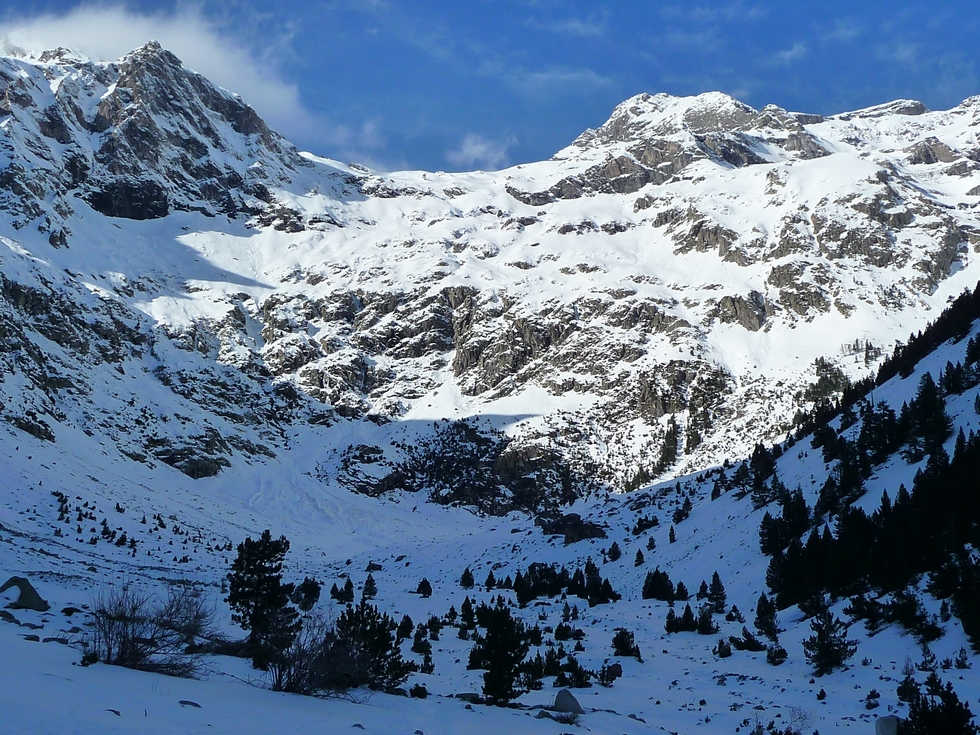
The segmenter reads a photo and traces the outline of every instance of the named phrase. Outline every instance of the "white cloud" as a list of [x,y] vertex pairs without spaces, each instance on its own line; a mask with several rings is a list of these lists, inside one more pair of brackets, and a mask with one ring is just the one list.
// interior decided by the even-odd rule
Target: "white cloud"
[[661,9],[661,14],[664,18],[682,20],[702,24],[723,21],[750,21],[764,19],[768,14],[768,10],[760,5],[752,5],[746,6],[742,0],[735,0],[735,2],[715,6],[695,5],[674,5],[666,6]]
[[877,48],[877,53],[879,57],[887,60],[910,65],[916,64],[919,60],[919,53],[920,45],[915,43],[903,42],[895,42],[888,45],[881,44]]
[[773,58],[777,63],[788,64],[804,57],[808,54],[808,45],[804,42],[795,42],[791,48],[775,53]]
[[598,21],[591,17],[587,19],[571,18],[548,22],[541,22],[533,19],[528,21],[527,25],[557,34],[578,37],[599,37],[605,35],[607,30],[605,22]]
[[552,68],[530,72],[522,69],[514,70],[509,73],[508,82],[519,92],[530,98],[542,98],[566,95],[570,93],[588,94],[598,89],[607,88],[616,84],[612,78],[603,76],[588,68],[571,69],[567,68]]
[[447,160],[454,165],[467,169],[479,167],[485,170],[497,170],[507,165],[507,150],[516,143],[516,139],[509,137],[502,141],[489,140],[478,134],[471,133],[464,138],[459,147],[446,153]]
[[287,136],[318,137],[322,127],[303,106],[296,85],[285,80],[278,71],[271,51],[277,39],[262,48],[250,48],[242,44],[234,33],[202,15],[197,9],[180,9],[173,13],[139,13],[120,6],[82,5],[66,13],[26,16],[8,15],[0,21],[0,38],[12,45],[34,52],[64,46],[95,60],[114,60],[154,39],[178,56],[186,66],[210,79],[213,83],[239,94],[273,127]]
[[823,33],[821,37],[824,41],[845,43],[852,41],[862,34],[862,28],[854,21],[850,19],[839,19],[834,22],[833,28]]

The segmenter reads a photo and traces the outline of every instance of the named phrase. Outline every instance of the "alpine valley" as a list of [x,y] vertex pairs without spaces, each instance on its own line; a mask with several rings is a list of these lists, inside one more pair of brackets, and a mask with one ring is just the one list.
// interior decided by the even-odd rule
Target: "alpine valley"
[[[37,55],[7,49],[0,62],[0,571],[28,579],[51,608],[0,613],[4,723],[9,732],[172,732],[563,733],[872,733],[878,717],[897,714],[925,732],[970,732],[968,707],[980,698],[980,437],[980,291],[980,96],[941,112],[907,99],[830,117],[747,106],[723,94],[634,96],[549,159],[494,172],[379,172],[297,151],[236,95],[218,88],[153,42],[112,63],[91,61],[63,48]],[[307,629],[367,608],[413,626],[391,637],[407,664],[403,677],[321,688],[304,698],[233,652],[243,634],[225,600],[237,545],[268,530],[289,540],[285,579],[316,579],[326,589],[313,611],[299,608]],[[186,642],[205,654],[196,679],[90,663],[102,602],[124,588],[153,598],[188,590],[214,608],[215,630]],[[522,640],[509,697],[492,688],[491,627],[504,616]],[[568,686],[584,712],[547,710]],[[346,581],[362,594],[369,575],[376,594],[347,609]]]

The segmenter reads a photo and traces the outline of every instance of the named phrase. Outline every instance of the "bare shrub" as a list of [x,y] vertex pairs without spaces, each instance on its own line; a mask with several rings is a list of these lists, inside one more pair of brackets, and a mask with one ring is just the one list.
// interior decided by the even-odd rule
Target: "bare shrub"
[[103,586],[92,600],[92,630],[83,644],[86,649],[85,661],[97,660],[107,664],[183,677],[192,677],[202,672],[203,662],[201,654],[188,652],[198,638],[205,637],[214,630],[214,610],[203,595],[189,587],[171,587],[162,601],[139,585],[130,583],[117,586]]

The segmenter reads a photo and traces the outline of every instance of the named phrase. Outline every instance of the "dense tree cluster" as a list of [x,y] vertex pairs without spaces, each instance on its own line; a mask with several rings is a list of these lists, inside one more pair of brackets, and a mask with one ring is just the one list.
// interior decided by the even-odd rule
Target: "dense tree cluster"
[[905,684],[911,683],[911,687],[905,693],[905,699],[909,705],[908,718],[899,724],[898,735],[933,735],[938,732],[947,735],[976,735],[980,730],[973,722],[973,715],[967,703],[961,702],[949,682],[943,683],[934,671],[926,679],[924,693],[914,681],[907,677]]
[[[907,344],[897,344],[892,355],[883,362],[874,378],[869,377],[852,384],[845,378],[838,383],[839,401],[832,402],[833,391],[816,389],[817,394],[824,392],[824,396],[813,394],[806,396],[816,403],[810,412],[798,411],[793,423],[798,427],[795,439],[800,439],[817,428],[826,424],[848,408],[867,396],[876,386],[880,386],[897,375],[909,377],[919,362],[946,341],[962,339],[969,331],[974,321],[980,318],[980,282],[971,293],[968,289],[923,330],[910,338]],[[818,378],[817,385],[823,384],[824,388],[830,387],[830,383],[821,377],[830,377],[827,366],[834,367],[829,361],[818,360],[817,366]],[[980,358],[980,345],[973,345],[973,355],[968,350],[967,360],[968,364],[976,364]]]
[[973,291],[965,291],[922,331],[910,338],[906,345],[896,344],[893,354],[881,364],[874,383],[880,386],[898,374],[904,377],[911,375],[918,362],[931,353],[945,341],[962,339],[967,334],[973,322],[980,317],[980,282]]
[[[902,485],[893,500],[885,493],[877,510],[870,516],[859,508],[848,506],[842,509],[837,519],[835,535],[825,527],[822,533],[814,529],[804,544],[794,538],[784,550],[774,554],[767,577],[770,588],[777,594],[778,606],[782,608],[826,591],[836,595],[856,594],[869,587],[887,592],[903,589],[918,575],[952,565],[951,556],[959,555],[966,544],[980,544],[980,496],[975,491],[975,478],[980,475],[980,438],[973,433],[967,438],[961,431],[951,460],[940,447],[930,456],[925,468],[917,471],[911,493]],[[971,568],[967,560],[957,568]]]
[[[667,572],[661,570],[659,565],[655,570],[646,574],[641,594],[643,599],[653,599],[665,601],[671,604],[676,601],[688,601],[690,595],[685,584],[679,581],[675,587]],[[710,588],[707,582],[702,581],[697,600],[707,600],[708,606],[712,613],[723,613],[727,602],[727,594],[718,572],[713,572]]]
[[402,658],[399,645],[412,626],[409,618],[400,625],[367,601],[378,590],[372,576],[368,575],[361,602],[353,607],[353,582],[348,578],[343,589],[332,586],[331,597],[348,605],[332,625],[321,616],[310,613],[319,598],[320,584],[308,577],[298,584],[282,582],[282,565],[290,544],[286,538],[273,539],[267,529],[257,541],[247,537],[240,545],[230,573],[228,601],[233,620],[249,633],[247,648],[255,667],[269,672],[273,689],[310,694],[337,691],[363,686],[390,691],[404,681],[417,665]]
[[602,577],[596,564],[590,557],[584,566],[576,569],[571,574],[565,566],[559,567],[554,564],[532,563],[524,573],[518,571],[513,580],[513,588],[519,605],[523,606],[540,597],[555,597],[563,593],[576,596],[588,601],[590,606],[612,602],[620,599],[621,595],[614,591],[608,579]]
[[[490,704],[503,704],[513,699],[527,690],[520,687],[520,676],[528,667],[525,660],[531,645],[531,632],[522,621],[512,616],[510,609],[499,597],[495,606],[481,605],[476,614],[478,624],[484,629],[484,633],[475,635],[476,642],[470,653],[467,669],[485,669],[483,691]],[[530,662],[532,680],[539,678],[535,662]]]

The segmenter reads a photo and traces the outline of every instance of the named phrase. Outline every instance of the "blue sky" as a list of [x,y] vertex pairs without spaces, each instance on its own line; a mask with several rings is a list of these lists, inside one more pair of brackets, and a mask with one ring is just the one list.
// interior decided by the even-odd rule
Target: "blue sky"
[[21,3],[0,17],[0,35],[21,46],[62,45],[110,59],[153,37],[174,50],[190,66],[240,94],[298,146],[329,157],[365,162],[380,168],[487,169],[548,157],[587,128],[600,125],[619,101],[643,91],[683,95],[720,89],[758,108],[771,102],[792,110],[832,113],[910,97],[939,110],[980,92],[980,10],[965,2],[901,3],[825,2],[578,2],[574,0],[344,0],[277,4],[252,0],[189,3],[167,1],[104,5],[51,0]]

